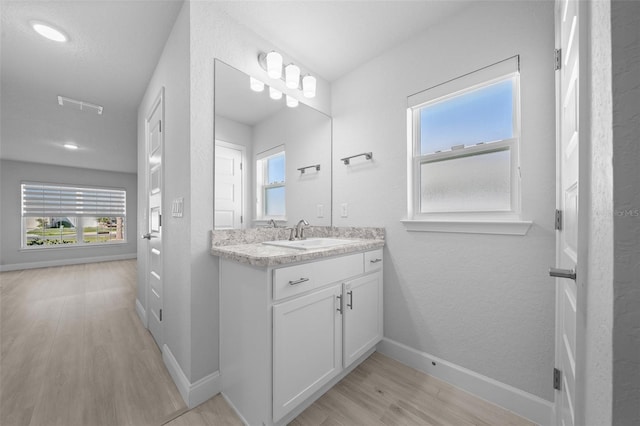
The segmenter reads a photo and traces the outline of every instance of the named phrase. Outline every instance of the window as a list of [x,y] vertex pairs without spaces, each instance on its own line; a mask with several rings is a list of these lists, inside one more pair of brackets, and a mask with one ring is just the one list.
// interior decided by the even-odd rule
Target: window
[[22,209],[22,248],[46,248],[66,246],[88,246],[126,242],[125,222],[126,216],[126,191],[122,190],[30,183],[23,183],[21,187]]
[[282,145],[258,154],[256,163],[257,191],[257,219],[285,219],[286,215],[286,209],[285,164],[286,166],[284,145]]
[[519,61],[517,56],[426,90],[408,98],[409,107],[407,114],[409,152],[408,199],[409,221],[519,220],[520,207],[519,150],[520,127],[519,114]]

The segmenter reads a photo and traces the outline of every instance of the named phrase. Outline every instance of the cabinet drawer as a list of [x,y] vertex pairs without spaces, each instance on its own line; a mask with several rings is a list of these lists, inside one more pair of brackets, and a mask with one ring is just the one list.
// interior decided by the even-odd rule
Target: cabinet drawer
[[378,250],[371,251],[364,253],[364,269],[365,273],[376,271],[382,269],[383,261],[383,249],[376,249]]
[[363,253],[359,253],[350,255],[292,266],[280,268],[273,271],[273,299],[277,300],[285,298],[324,286],[325,285],[354,277],[363,273]]

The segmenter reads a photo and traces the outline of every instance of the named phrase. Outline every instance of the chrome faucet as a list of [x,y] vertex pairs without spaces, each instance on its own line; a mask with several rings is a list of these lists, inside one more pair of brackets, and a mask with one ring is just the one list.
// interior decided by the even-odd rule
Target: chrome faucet
[[309,224],[305,219],[301,219],[297,224],[295,230],[295,238],[302,240],[305,239],[304,235],[304,231],[305,227],[309,226]]
[[267,227],[277,228],[278,227],[274,219],[270,219],[268,223],[267,222]]

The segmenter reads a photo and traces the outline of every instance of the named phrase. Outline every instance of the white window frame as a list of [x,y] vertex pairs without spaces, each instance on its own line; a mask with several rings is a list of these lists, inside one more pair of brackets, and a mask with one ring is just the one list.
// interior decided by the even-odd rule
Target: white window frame
[[[256,221],[263,221],[272,219],[279,221],[287,221],[286,212],[286,154],[285,145],[279,145],[256,155]],[[266,208],[266,190],[280,187],[285,188],[285,215],[267,215],[265,210]],[[285,155],[285,180],[281,182],[269,184],[265,184],[268,179],[267,173],[268,173],[266,165],[268,160],[273,157],[281,155]]]
[[[520,101],[519,56],[510,58],[418,93],[408,97],[407,120],[407,201],[407,219],[402,221],[409,231],[452,232],[525,235],[531,225],[531,221],[523,221],[521,217],[520,148]],[[513,80],[513,138],[451,149],[446,151],[421,155],[420,150],[420,110],[426,106],[468,93],[505,80]],[[510,199],[511,209],[507,211],[468,211],[420,212],[421,188],[420,167],[425,163],[455,159],[478,154],[495,152],[509,149],[511,162],[510,167],[511,176]]]
[[[112,245],[126,244],[128,236],[126,214],[126,190],[122,188],[109,188],[93,186],[89,186],[33,182],[21,182],[20,200],[21,202],[21,213],[20,217],[21,225],[21,241],[20,250],[39,250],[62,249],[84,248],[91,247],[102,247]],[[24,192],[24,186],[40,186],[52,188],[64,188],[90,192],[101,191],[105,191],[117,193],[122,193],[124,198],[121,211],[104,211],[86,206],[82,207],[77,206],[73,207],[63,207],[61,202],[57,209],[42,210],[38,215],[35,211],[28,212],[29,208],[25,205]],[[43,217],[63,217],[74,218],[76,222],[76,243],[72,244],[67,244],[35,245],[31,246],[27,245],[27,239],[24,219],[28,217],[40,218]],[[123,239],[114,241],[85,243],[83,232],[86,217],[123,217]]]

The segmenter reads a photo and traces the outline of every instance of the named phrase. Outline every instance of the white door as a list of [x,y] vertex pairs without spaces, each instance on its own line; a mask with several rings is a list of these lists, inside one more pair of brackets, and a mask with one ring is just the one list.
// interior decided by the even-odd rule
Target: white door
[[343,361],[345,368],[370,349],[383,338],[382,273],[378,272],[344,283],[345,306],[344,313],[344,342],[343,346],[344,352]]
[[215,208],[214,221],[215,229],[239,229],[243,228],[243,179],[242,172],[243,147],[219,141],[216,141],[215,150]]
[[341,371],[342,311],[343,307],[341,301],[342,283],[328,288],[273,306],[273,417],[276,422],[324,385]]
[[557,46],[560,50],[557,62],[556,80],[557,92],[557,207],[560,211],[559,228],[556,232],[556,268],[549,272],[556,277],[556,367],[558,371],[554,372],[556,392],[555,404],[556,412],[556,424],[570,426],[581,423],[576,417],[580,413],[578,389],[582,379],[579,375],[581,362],[582,312],[582,286],[586,283],[585,268],[578,269],[579,260],[584,263],[582,256],[586,235],[579,227],[579,217],[586,211],[581,207],[586,199],[579,184],[579,175],[585,171],[580,169],[581,146],[580,141],[585,138],[581,133],[587,113],[580,108],[583,95],[581,88],[584,71],[580,67],[582,52],[581,45],[584,41],[580,36],[582,24],[580,8],[586,6],[578,0],[556,0],[556,34]]
[[163,341],[162,313],[163,305],[162,228],[163,144],[163,90],[153,106],[147,119],[146,132],[147,186],[148,224],[147,233],[142,237],[148,241],[148,252],[146,268],[147,278],[147,312],[148,328],[162,351]]

